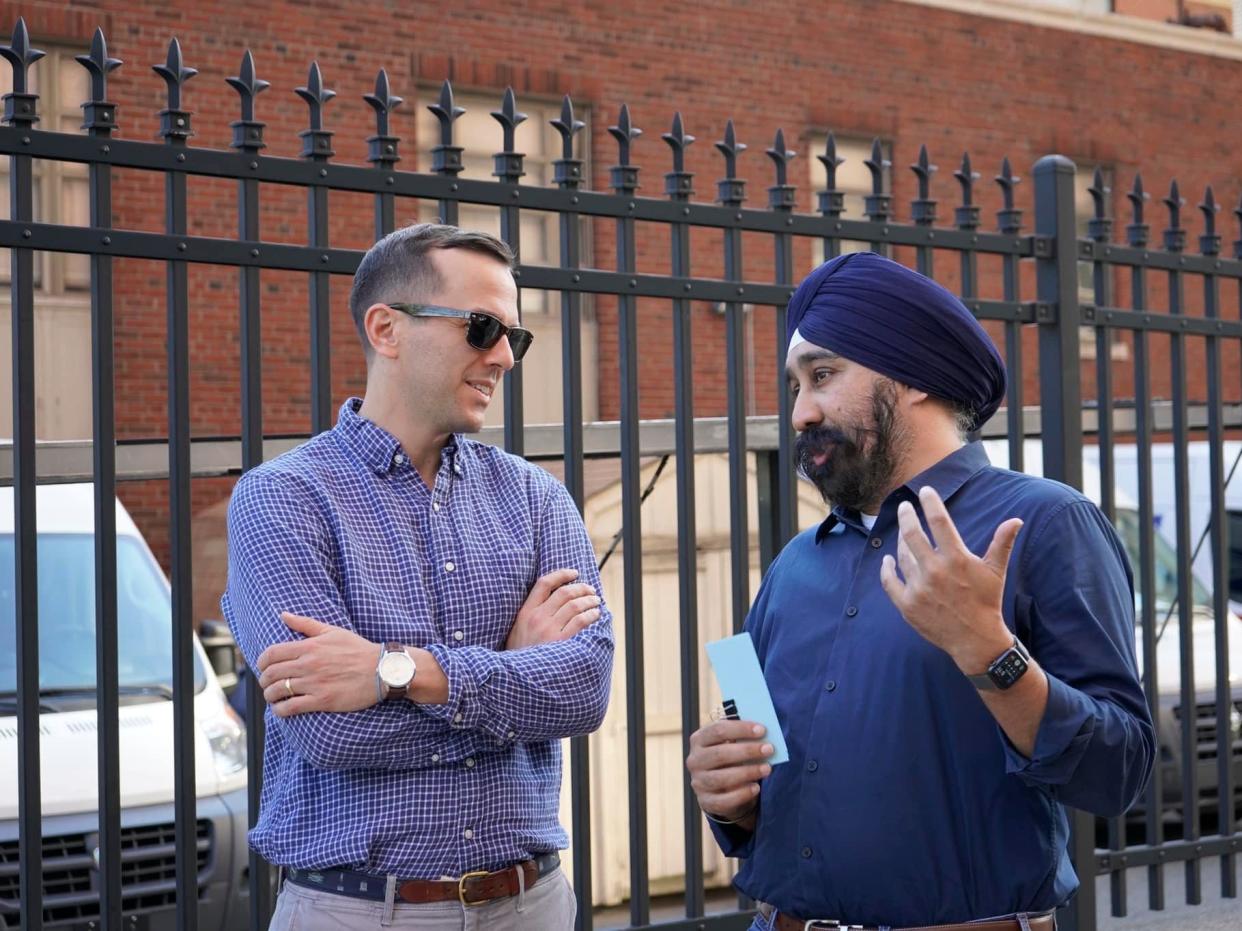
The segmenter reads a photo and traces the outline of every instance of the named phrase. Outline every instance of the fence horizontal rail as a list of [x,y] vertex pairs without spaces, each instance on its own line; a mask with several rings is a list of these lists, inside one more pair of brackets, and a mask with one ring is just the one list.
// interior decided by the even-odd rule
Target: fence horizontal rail
[[173,148],[162,144],[53,133],[0,127],[0,154],[137,169],[305,187],[322,187],[337,191],[450,201],[497,207],[520,205],[523,209],[665,223],[687,223],[697,227],[740,229],[754,232],[870,241],[1028,257],[1036,252],[1031,236],[941,227],[912,226],[894,221],[856,220],[810,214],[623,195],[575,189],[546,188],[409,171],[401,171],[202,148]]
[[1196,317],[1158,312],[1136,311],[1113,307],[1099,307],[1084,303],[1080,308],[1082,321],[1085,325],[1110,327],[1118,329],[1137,330],[1194,335],[1242,338],[1242,322],[1215,318]]
[[1123,851],[1099,851],[1095,857],[1097,874],[1109,873],[1115,870],[1185,861],[1192,861],[1219,855],[1242,853],[1242,836],[1238,835],[1200,837],[1193,840],[1170,840],[1157,845],[1139,845],[1126,847]]
[[1127,246],[1092,240],[1078,240],[1078,255],[1081,260],[1098,261],[1111,265],[1143,268],[1236,278],[1242,278],[1242,258],[1230,258],[1209,254],[1171,252],[1158,249]]
[[[40,441],[36,451],[36,468],[40,484],[91,481],[93,445],[91,441]],[[168,474],[168,448],[163,440],[125,440],[116,445],[117,479],[128,481],[166,478]],[[191,443],[191,476],[201,478],[238,474],[242,467],[242,443],[239,437],[194,438]],[[524,432],[525,456],[533,461],[563,459],[564,430],[561,424],[527,425]],[[613,458],[621,454],[621,424],[615,420],[583,424],[583,451],[586,458]],[[638,432],[638,456],[653,457],[675,454],[674,420],[642,420]],[[707,417],[695,419],[694,438],[696,454],[721,454],[729,452],[727,417]],[[752,452],[772,452],[780,447],[779,420],[774,415],[746,417],[746,449]],[[310,439],[310,434],[268,435],[263,441],[263,459],[268,460]],[[984,439],[1005,439],[1008,435],[1008,413],[1003,407],[980,431]],[[1113,410],[1113,433],[1123,435],[1135,429],[1135,409],[1117,404]],[[1152,429],[1158,432],[1170,430],[1174,421],[1171,402],[1158,402],[1152,405]],[[13,484],[12,444],[0,440],[0,487]],[[1033,437],[1041,434],[1041,414],[1038,407],[1028,406],[1022,412],[1023,435]],[[1209,424],[1206,405],[1190,405],[1187,418],[1191,429],[1202,430]],[[1242,403],[1225,405],[1224,427],[1242,430]],[[1083,410],[1084,435],[1098,433],[1098,409],[1090,407]],[[483,442],[499,446],[503,438],[503,427],[487,427],[476,436]]]

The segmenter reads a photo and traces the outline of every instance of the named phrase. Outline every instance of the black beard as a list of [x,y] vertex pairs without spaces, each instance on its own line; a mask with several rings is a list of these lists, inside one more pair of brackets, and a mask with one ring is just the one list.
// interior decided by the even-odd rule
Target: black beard
[[[823,425],[803,432],[797,438],[795,452],[799,472],[816,486],[829,506],[841,506],[865,513],[879,505],[891,490],[899,459],[902,433],[896,422],[896,386],[891,382],[881,382],[876,385],[871,398],[871,424],[856,423],[840,427]],[[827,450],[829,457],[820,465],[814,464],[815,455]]]

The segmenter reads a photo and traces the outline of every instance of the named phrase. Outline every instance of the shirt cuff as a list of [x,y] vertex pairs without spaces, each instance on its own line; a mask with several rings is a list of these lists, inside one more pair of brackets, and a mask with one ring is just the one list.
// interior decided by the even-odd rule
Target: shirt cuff
[[1089,697],[1045,671],[1048,687],[1046,708],[1038,729],[1032,756],[1028,758],[1016,749],[999,727],[1006,759],[1006,772],[1019,777],[1028,784],[1049,786],[1064,785],[1071,779],[1090,742],[1095,720],[1093,703]]
[[443,644],[435,643],[425,647],[440,666],[447,679],[449,692],[445,702],[438,704],[419,704],[418,708],[455,728],[483,731],[502,744],[511,743],[515,736],[507,717],[500,715],[483,700],[484,688],[493,671],[491,663],[481,660],[479,651],[452,650]]
[[707,817],[707,822],[713,833],[718,845],[725,856],[735,858],[747,858],[752,854],[754,846],[755,831],[746,831],[736,825],[722,824]]

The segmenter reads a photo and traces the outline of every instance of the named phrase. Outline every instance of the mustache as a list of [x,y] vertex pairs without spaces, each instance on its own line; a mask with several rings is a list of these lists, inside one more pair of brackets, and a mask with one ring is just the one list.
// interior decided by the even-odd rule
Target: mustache
[[799,472],[808,477],[814,470],[813,458],[830,446],[847,446],[853,444],[853,439],[843,429],[821,425],[804,431],[797,436],[795,444],[795,460]]

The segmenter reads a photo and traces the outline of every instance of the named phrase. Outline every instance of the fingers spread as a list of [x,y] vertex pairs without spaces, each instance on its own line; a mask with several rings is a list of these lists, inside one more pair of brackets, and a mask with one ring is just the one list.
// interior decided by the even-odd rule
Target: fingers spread
[[935,556],[935,551],[923,530],[913,505],[904,500],[898,507],[898,518],[900,539],[908,546],[912,555],[920,563],[928,562]]
[[964,551],[966,548],[943,501],[935,489],[929,486],[924,486],[919,491],[919,497],[924,516],[935,539],[935,546],[942,549],[947,548]]
[[985,563],[999,575],[1004,576],[1007,570],[1009,561],[1017,536],[1023,525],[1022,519],[1012,518],[1002,523],[997,529],[992,541],[984,558]]

